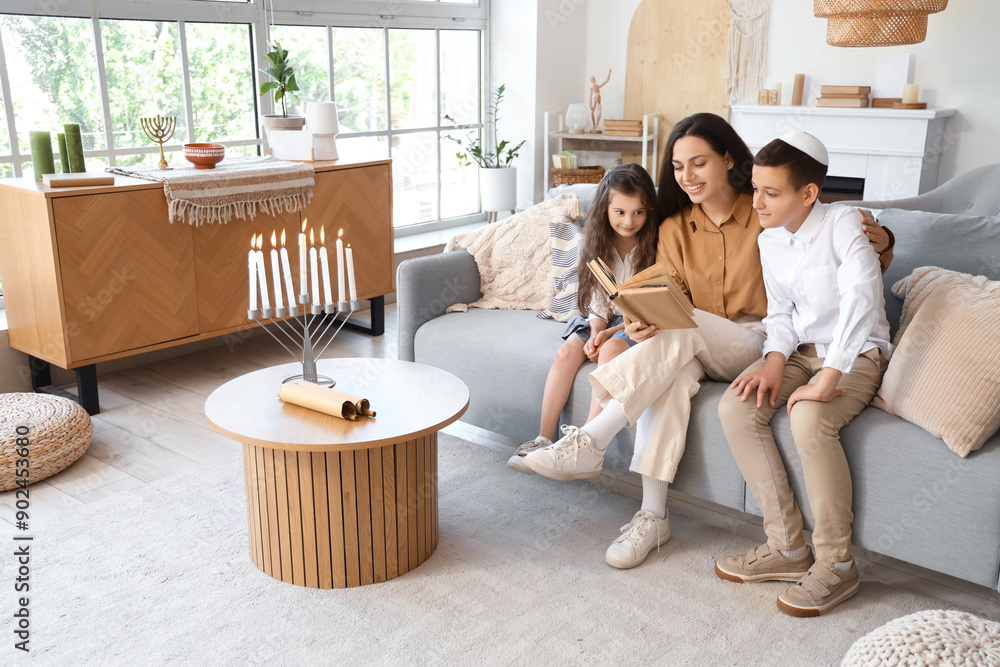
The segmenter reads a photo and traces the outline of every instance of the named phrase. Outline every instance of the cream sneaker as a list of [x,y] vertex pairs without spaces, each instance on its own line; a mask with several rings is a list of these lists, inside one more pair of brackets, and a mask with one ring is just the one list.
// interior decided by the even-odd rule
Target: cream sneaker
[[506,465],[513,470],[526,474],[534,474],[534,471],[524,464],[524,457],[530,452],[553,445],[552,441],[542,436],[538,436],[530,441],[523,443],[510,458]]
[[571,425],[564,425],[561,430],[566,436],[550,446],[530,452],[524,458],[523,463],[533,471],[548,478],[561,481],[597,478],[601,473],[605,451],[596,449],[590,437],[579,428]]
[[797,582],[777,597],[777,606],[782,612],[795,617],[813,617],[825,613],[841,602],[848,599],[858,592],[860,583],[857,567],[852,561],[850,569],[845,572],[835,567],[830,563],[817,562]]
[[797,558],[785,557],[778,549],[772,549],[767,543],[752,549],[745,555],[727,557],[716,562],[715,569],[717,576],[728,581],[743,583],[767,581],[797,581],[807,572],[814,562],[812,551],[807,548],[806,553]]
[[651,550],[665,543],[670,539],[669,520],[668,515],[661,519],[650,511],[640,510],[633,517],[630,523],[620,529],[622,534],[609,547],[606,553],[606,560],[609,565],[621,569],[627,569],[632,568],[644,562]]

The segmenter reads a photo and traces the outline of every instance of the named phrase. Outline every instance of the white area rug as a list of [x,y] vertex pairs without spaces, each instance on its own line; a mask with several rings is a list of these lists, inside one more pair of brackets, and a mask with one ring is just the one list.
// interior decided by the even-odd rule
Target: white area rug
[[[737,585],[717,579],[712,570],[716,557],[748,550],[751,541],[673,513],[673,539],[636,570],[617,571],[604,563],[604,550],[637,508],[636,500],[580,482],[562,483],[508,471],[503,454],[445,435],[439,436],[440,544],[434,555],[415,570],[392,581],[359,588],[324,591],[298,587],[272,579],[255,568],[248,552],[242,461],[237,457],[189,476],[175,476],[68,513],[49,523],[32,545],[30,661],[50,665],[121,665],[208,664],[217,665],[512,664],[837,665],[855,640],[889,620],[922,609],[941,607],[941,602],[867,581],[854,599],[819,619],[795,619],[778,612],[774,599],[786,584]],[[13,638],[10,612],[3,612],[1,662],[13,665]],[[2,604],[8,611],[15,602],[13,586],[4,585]],[[4,558],[3,582],[14,581],[12,558]]]

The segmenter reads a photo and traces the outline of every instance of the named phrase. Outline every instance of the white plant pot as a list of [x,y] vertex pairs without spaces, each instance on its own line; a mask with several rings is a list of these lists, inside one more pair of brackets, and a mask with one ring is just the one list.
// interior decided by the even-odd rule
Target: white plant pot
[[482,210],[487,211],[510,211],[515,209],[517,200],[516,183],[517,176],[515,166],[505,168],[487,169],[479,168],[479,179]]

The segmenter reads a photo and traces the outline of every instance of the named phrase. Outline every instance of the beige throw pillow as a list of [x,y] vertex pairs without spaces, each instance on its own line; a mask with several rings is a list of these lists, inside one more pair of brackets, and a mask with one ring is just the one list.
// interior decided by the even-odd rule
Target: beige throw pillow
[[905,300],[899,329],[894,344],[894,350],[880,389],[872,402],[874,406],[912,422],[943,439],[948,447],[963,457],[980,448],[1000,426],[1000,282],[933,267],[920,267],[893,286],[893,292]]
[[543,310],[551,305],[556,292],[553,277],[552,251],[549,231],[549,222],[574,222],[584,213],[577,195],[566,194],[534,206],[505,220],[485,226],[467,234],[457,236],[450,241],[445,252],[465,247],[473,256],[480,272],[482,298],[471,305],[457,304],[449,308],[447,312],[462,311],[469,307],[499,309]]

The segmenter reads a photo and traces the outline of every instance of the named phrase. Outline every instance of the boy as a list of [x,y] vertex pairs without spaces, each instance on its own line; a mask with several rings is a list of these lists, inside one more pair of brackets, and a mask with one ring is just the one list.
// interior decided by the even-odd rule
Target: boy
[[[850,472],[839,438],[839,430],[867,405],[879,386],[889,355],[889,326],[886,318],[879,262],[862,229],[860,214],[855,209],[816,202],[829,165],[827,150],[817,138],[803,132],[792,132],[768,144],[755,156],[753,171],[754,205],[764,231],[757,237],[768,303],[763,357],[735,380],[720,402],[719,417],[737,462],[763,514],[767,542],[744,555],[725,558],[715,564],[720,578],[736,582],[787,581],[797,582],[777,597],[777,605],[784,613],[799,617],[818,616],[858,592],[858,573],[851,556],[852,490]],[[803,523],[769,424],[776,410],[787,403],[796,448],[801,459],[808,499],[814,518],[814,558],[802,537]]]

